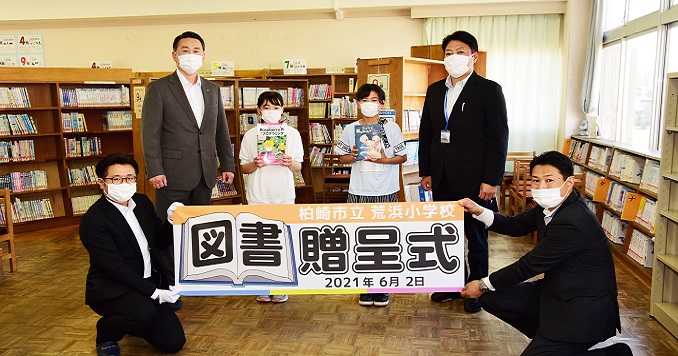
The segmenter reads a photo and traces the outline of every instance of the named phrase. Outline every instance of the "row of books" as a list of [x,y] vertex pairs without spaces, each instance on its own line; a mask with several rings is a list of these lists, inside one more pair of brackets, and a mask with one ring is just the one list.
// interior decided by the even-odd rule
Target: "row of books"
[[407,161],[403,163],[403,167],[415,166],[418,165],[418,157],[419,141],[407,141],[406,140],[405,145],[407,152]]
[[611,209],[621,214],[623,207],[624,203],[626,200],[626,195],[629,193],[635,193],[636,191],[629,187],[625,185],[615,182],[611,182],[608,192],[606,200],[606,205]]
[[356,99],[351,99],[348,95],[340,98],[334,98],[330,106],[330,118],[358,118],[358,109]]
[[402,127],[402,131],[418,131],[421,122],[422,110],[404,110],[403,116]]
[[622,220],[611,212],[607,210],[603,211],[603,216],[601,224],[606,235],[611,242],[622,245],[624,242],[628,227],[628,223]]
[[331,147],[320,147],[314,146],[310,148],[309,157],[310,165],[312,166],[321,167],[324,155],[325,154],[330,154],[331,152]]
[[659,185],[661,180],[660,169],[660,162],[655,160],[647,159],[644,166],[639,188],[648,191],[658,194],[659,190]]
[[570,146],[569,157],[578,163],[582,164],[586,164],[588,157],[590,144],[588,142],[573,140]]
[[328,118],[331,110],[331,103],[321,102],[314,102],[309,104],[309,118],[311,119]]
[[232,183],[225,183],[221,177],[217,177],[216,185],[213,187],[211,199],[227,197],[237,195],[238,193],[235,187]]
[[128,86],[122,85],[115,88],[59,88],[61,103],[62,107],[85,107],[108,106],[125,106],[130,105],[130,92]]
[[309,123],[309,130],[310,142],[313,144],[331,144],[332,140],[326,125],[319,123]]
[[646,158],[624,153],[616,150],[611,161],[609,171],[609,175],[622,181],[634,184],[639,184],[641,179]]
[[648,236],[637,230],[634,230],[632,233],[631,239],[627,253],[630,257],[641,265],[645,267],[651,268],[653,266],[654,248],[654,243],[653,239]]
[[598,146],[594,145],[591,150],[588,160],[588,166],[603,172],[607,172],[609,167],[613,150],[611,147]]
[[97,176],[95,172],[95,166],[94,165],[78,168],[71,168],[67,169],[67,171],[69,186],[79,186],[95,184],[97,179]]
[[[270,88],[260,87],[240,87],[239,106],[241,108],[256,108],[259,95],[264,92],[271,90]],[[286,107],[304,107],[304,88],[299,88],[287,87],[289,88],[275,89],[272,90],[279,92],[283,98],[285,108]]]
[[80,137],[78,138],[64,138],[64,145],[66,157],[77,157],[96,156],[102,154],[101,141],[99,137]]
[[345,128],[348,124],[336,124],[334,125],[333,136],[333,142],[337,142],[340,141],[343,134],[343,132]]
[[103,128],[108,131],[131,130],[132,128],[132,115],[131,110],[124,110],[120,111],[102,111],[103,124]]
[[655,200],[643,196],[640,198],[640,202],[636,216],[635,221],[637,223],[648,230],[650,232],[654,234],[655,232],[655,224],[657,217],[657,204]]
[[0,175],[0,189],[8,188],[13,192],[20,192],[44,189],[48,189],[47,180],[47,172],[43,170],[32,170],[27,172],[23,172],[17,171],[8,173],[4,175]]
[[309,86],[309,100],[329,100],[333,98],[332,86],[328,84],[313,84]]
[[84,113],[74,112],[64,112],[61,114],[62,124],[62,132],[87,132],[87,124]]
[[234,108],[235,96],[235,92],[234,85],[229,85],[231,86],[221,86],[220,88],[220,92],[222,100],[224,107],[224,109],[232,109]]
[[101,197],[101,193],[96,195],[90,195],[75,197],[71,197],[71,202],[73,210],[73,215],[77,215],[86,213],[89,208]]
[[30,108],[31,106],[29,97],[28,92],[26,87],[0,87],[0,108]]
[[[12,211],[12,218],[14,222],[25,222],[51,218],[55,217],[51,205],[50,199],[42,199],[26,201],[22,201],[18,198],[15,198],[15,202],[11,203]],[[5,223],[5,217],[2,215],[1,221]],[[3,209],[0,210],[3,215],[5,210],[3,204]]]
[[428,202],[432,201],[432,190],[427,190],[429,191],[424,190],[422,186],[418,184],[411,184],[413,185],[408,185],[404,187],[404,193],[406,202]]
[[37,134],[38,132],[36,124],[34,118],[26,114],[0,114],[0,135],[12,135]]
[[[598,184],[598,179],[603,178],[603,176],[599,174],[592,171],[587,171],[585,175],[585,193],[589,195],[589,196],[593,196]],[[577,166],[575,165],[575,167],[579,167]]]
[[597,213],[598,203],[588,199],[587,198],[586,203],[589,208],[594,214]]
[[0,162],[18,162],[35,160],[35,153],[34,140],[20,140],[18,141],[0,141]]

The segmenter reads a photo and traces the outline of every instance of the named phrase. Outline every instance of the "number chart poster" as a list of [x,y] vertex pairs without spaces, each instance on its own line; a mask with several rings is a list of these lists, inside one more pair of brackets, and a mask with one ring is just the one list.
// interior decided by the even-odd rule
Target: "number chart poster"
[[463,208],[456,202],[402,202],[398,203],[353,204],[237,205],[178,207],[174,214],[175,278],[180,295],[196,296],[221,295],[400,293],[456,292],[464,286],[464,251]]

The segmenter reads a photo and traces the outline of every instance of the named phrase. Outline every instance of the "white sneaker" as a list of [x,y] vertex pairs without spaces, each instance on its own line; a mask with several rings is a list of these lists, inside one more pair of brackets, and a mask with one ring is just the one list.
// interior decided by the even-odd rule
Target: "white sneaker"
[[270,295],[260,295],[257,297],[257,301],[261,303],[267,303],[272,301]]
[[271,297],[271,301],[274,303],[283,303],[287,301],[288,299],[288,295],[272,295]]

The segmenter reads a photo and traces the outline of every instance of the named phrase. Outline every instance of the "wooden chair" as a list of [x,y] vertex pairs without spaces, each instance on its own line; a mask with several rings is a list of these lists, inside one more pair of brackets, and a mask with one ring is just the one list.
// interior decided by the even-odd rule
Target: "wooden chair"
[[514,169],[512,182],[509,189],[509,205],[508,209],[509,215],[515,215],[523,212],[528,209],[528,203],[532,201],[531,188],[530,163],[532,159],[514,159]]
[[7,243],[7,247],[6,254],[1,255],[0,266],[4,260],[10,260],[10,272],[17,272],[17,260],[14,239],[14,235],[11,204],[10,196],[10,192],[8,188],[5,188],[0,197],[0,202],[3,206],[2,213],[4,215],[5,221],[4,225],[0,226],[0,243]]
[[339,160],[340,155],[330,154],[325,154],[322,161],[323,193],[323,203],[338,202],[346,203],[350,178],[350,174],[335,174],[337,168],[342,168],[347,169],[351,166],[343,165]]
[[514,172],[513,169],[514,161],[518,159],[527,159],[531,160],[535,156],[536,152],[534,151],[513,151],[507,153],[506,161],[507,165],[502,182],[500,189],[500,193],[498,196],[499,204],[502,212],[506,212],[506,203],[509,196],[509,189],[513,180],[513,176]]

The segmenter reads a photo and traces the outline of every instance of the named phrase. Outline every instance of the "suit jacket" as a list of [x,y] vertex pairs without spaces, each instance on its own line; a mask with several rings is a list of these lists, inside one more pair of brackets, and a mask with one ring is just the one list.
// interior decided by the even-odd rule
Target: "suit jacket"
[[[143,278],[144,265],[140,247],[132,230],[120,211],[103,196],[93,204],[82,218],[79,229],[80,239],[90,255],[90,264],[86,284],[86,295],[85,300],[88,305],[119,296],[130,291],[135,291],[149,298],[159,285]],[[135,194],[132,198],[136,204],[134,212],[148,242],[152,268],[160,274],[164,275],[157,252],[158,248],[165,249],[169,247],[173,238],[171,224],[167,223],[163,224],[156,214],[153,204],[147,196],[142,194]]]
[[167,177],[168,188],[174,190],[190,190],[196,187],[203,176],[210,189],[216,184],[218,156],[222,171],[235,172],[234,161],[229,132],[219,86],[201,77],[205,109],[203,118],[200,128],[192,110],[176,71],[174,73],[150,83],[147,88],[142,111],[142,141],[148,178],[163,174]]
[[[419,173],[421,177],[431,176],[433,190],[440,184],[449,184],[453,190],[463,194],[459,197],[477,197],[482,182],[495,186],[500,185],[504,174],[508,143],[508,131],[506,106],[501,86],[472,72],[452,110],[449,121],[450,143],[446,144],[441,143],[441,131],[445,129],[446,121],[444,108],[447,89],[444,80],[433,83],[428,88],[423,109],[419,133]],[[443,171],[447,174],[448,182],[442,182]]]
[[541,288],[539,322],[541,333],[546,337],[553,340],[578,343],[599,342],[615,335],[615,329],[621,330],[617,297],[617,289],[614,265],[608,240],[598,220],[586,205],[579,191],[573,191],[553,215],[549,224],[545,226],[543,209],[539,206],[513,218],[494,213],[495,220],[489,229],[499,233],[514,236],[522,236],[537,229],[540,240],[534,248],[514,263],[489,275],[491,283],[498,291],[543,273],[544,277],[539,281]]

